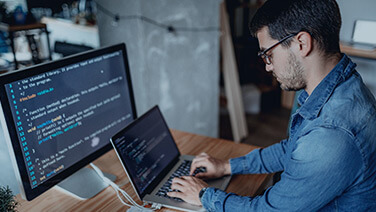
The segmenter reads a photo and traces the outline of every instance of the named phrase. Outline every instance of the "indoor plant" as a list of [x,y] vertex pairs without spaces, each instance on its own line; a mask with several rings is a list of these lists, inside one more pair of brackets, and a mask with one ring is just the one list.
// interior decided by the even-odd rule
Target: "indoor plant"
[[6,211],[10,212],[17,211],[16,208],[18,206],[18,202],[16,201],[12,192],[8,186],[4,187],[5,186],[0,186],[0,210],[1,212]]

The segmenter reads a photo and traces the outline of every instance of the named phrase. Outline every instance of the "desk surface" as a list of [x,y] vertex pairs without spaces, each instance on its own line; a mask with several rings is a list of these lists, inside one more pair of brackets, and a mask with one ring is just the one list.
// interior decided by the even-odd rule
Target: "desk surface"
[[358,49],[348,45],[342,43],[340,44],[341,52],[345,53],[350,56],[360,57],[365,58],[372,59],[376,59],[376,49],[372,50],[368,50]]
[[[65,194],[53,188],[43,194],[30,202],[21,199],[19,194],[16,199],[20,202],[19,211],[108,211],[125,211],[127,207],[121,204],[112,188],[108,187],[90,200],[79,200]],[[244,155],[257,147],[244,144],[236,144],[232,142],[220,139],[206,137],[180,131],[172,130],[173,135],[182,154],[187,154],[196,155],[202,152],[206,152],[215,157],[227,159]],[[242,195],[246,195],[253,196],[259,194],[263,187],[265,182],[270,178],[270,175],[240,175],[233,177],[226,191],[236,193]],[[120,184],[125,184],[122,188],[135,199],[137,198],[128,180],[114,151],[112,150],[93,162],[103,171],[116,175],[118,178],[115,183]]]

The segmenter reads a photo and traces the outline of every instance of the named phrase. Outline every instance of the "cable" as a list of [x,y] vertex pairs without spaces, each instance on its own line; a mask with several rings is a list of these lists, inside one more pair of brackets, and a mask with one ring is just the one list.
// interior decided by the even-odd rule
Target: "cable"
[[[103,175],[103,173],[97,166],[92,163],[89,164],[92,166],[92,167],[101,178],[102,178],[104,182],[110,185],[116,192],[117,196],[122,203],[122,204],[127,206],[130,207],[135,207],[141,210],[145,210],[146,208],[145,208],[134,201],[132,197],[123,190],[117,185],[108,178],[107,177]],[[121,193],[129,203],[126,203],[122,198],[120,195]],[[147,208],[148,209],[152,211],[159,208]]]
[[[103,180],[106,183],[113,187],[117,194],[117,195],[122,203],[127,206],[130,207],[135,206],[139,208],[143,208],[142,206],[137,203],[124,191],[118,187],[118,186],[105,176],[104,176],[102,171],[96,166],[92,163],[89,164],[92,166],[92,167]],[[123,194],[126,199],[131,203],[131,205],[127,203],[124,202],[119,193],[119,191]]]
[[219,32],[221,28],[217,27],[175,27],[171,25],[167,25],[153,20],[147,17],[139,15],[127,15],[121,16],[117,14],[112,13],[112,12],[98,3],[96,1],[97,7],[97,8],[103,12],[106,15],[112,18],[113,18],[114,22],[117,23],[121,20],[128,20],[137,19],[153,25],[164,29],[171,33],[178,32],[176,31],[195,32],[206,32],[215,31]]

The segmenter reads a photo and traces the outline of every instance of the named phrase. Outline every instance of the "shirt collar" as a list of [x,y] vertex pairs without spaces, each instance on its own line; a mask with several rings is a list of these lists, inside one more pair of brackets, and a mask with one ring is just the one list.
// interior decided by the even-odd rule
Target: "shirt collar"
[[324,104],[326,103],[337,86],[348,78],[352,73],[356,66],[356,64],[354,63],[344,54],[340,61],[331,71],[319,84],[314,90],[310,96],[308,94],[305,90],[300,94],[298,98],[298,102],[301,106],[298,112],[303,118],[311,120],[317,118]]

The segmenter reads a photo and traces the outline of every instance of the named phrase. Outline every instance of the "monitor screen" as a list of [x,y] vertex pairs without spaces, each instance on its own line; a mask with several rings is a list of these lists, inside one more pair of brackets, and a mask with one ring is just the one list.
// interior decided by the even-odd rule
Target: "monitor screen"
[[3,126],[5,125],[14,154],[25,196],[29,201],[111,149],[110,138],[137,117],[126,53],[124,44],[118,45],[88,52],[57,61],[5,75],[0,77],[0,85]]

